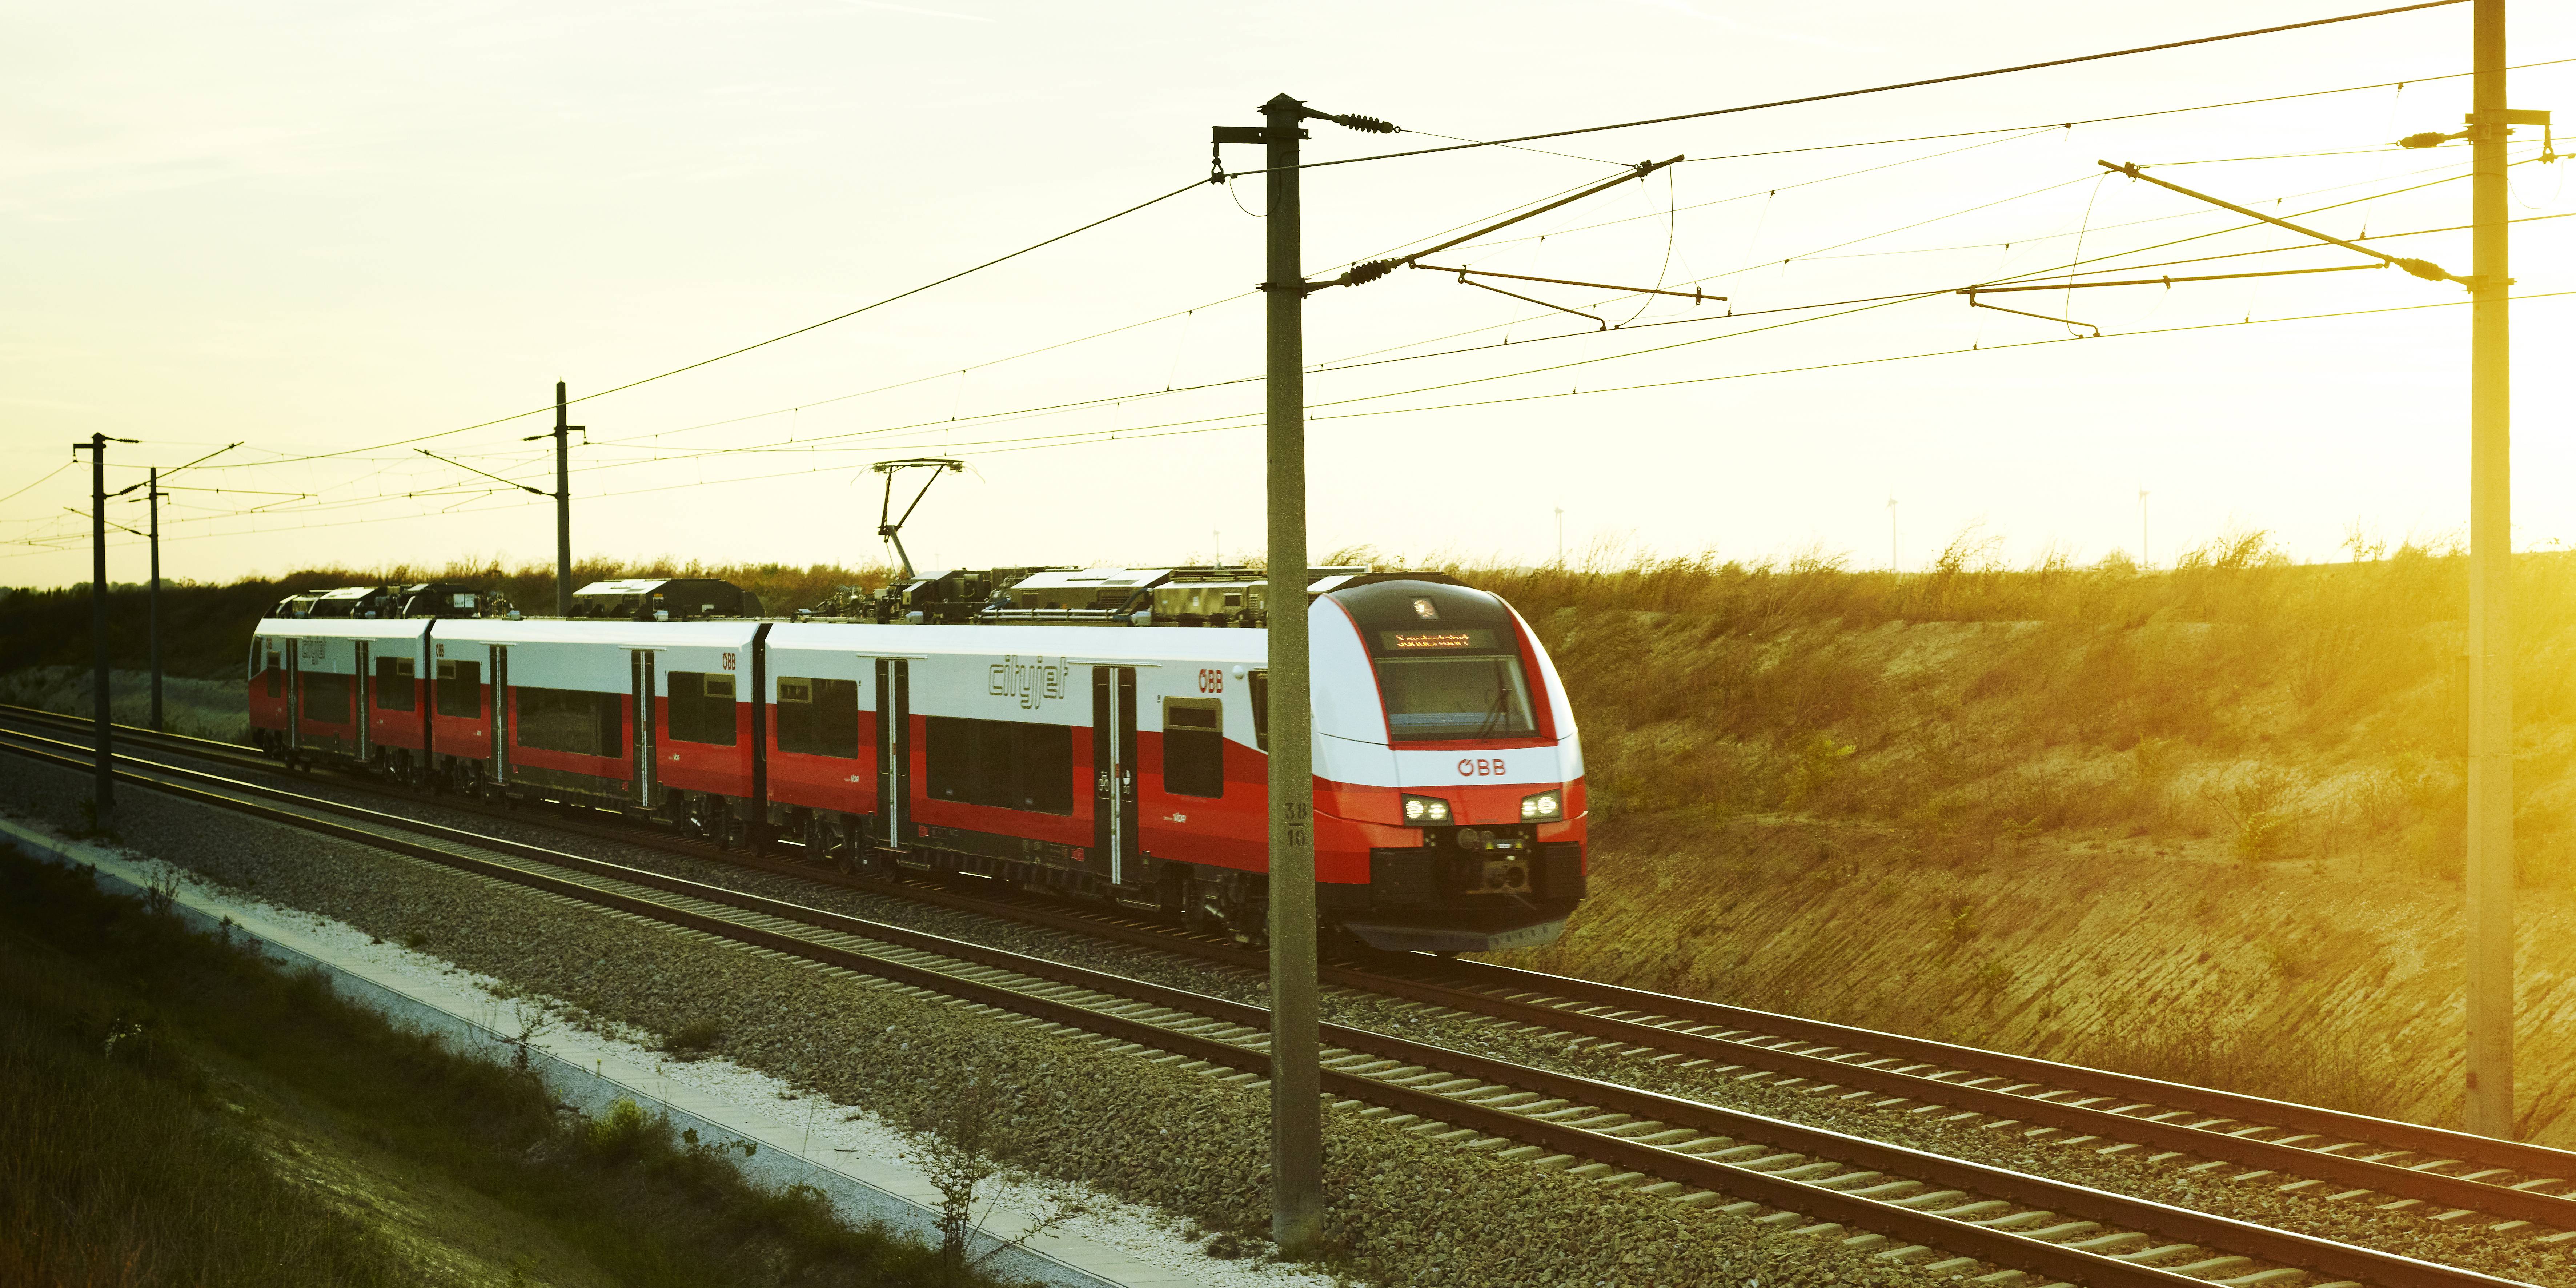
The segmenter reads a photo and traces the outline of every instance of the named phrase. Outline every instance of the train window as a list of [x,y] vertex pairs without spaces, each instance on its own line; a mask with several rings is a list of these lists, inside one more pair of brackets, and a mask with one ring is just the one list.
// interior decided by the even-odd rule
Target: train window
[[1164,700],[1162,746],[1162,781],[1166,792],[1206,797],[1220,797],[1224,791],[1224,745],[1222,707],[1217,699],[1169,698]]
[[926,717],[924,724],[924,751],[928,795],[935,799],[978,803],[967,786],[971,776],[975,721],[943,717]]
[[301,716],[306,721],[340,724],[350,723],[354,676],[324,672],[304,672],[300,674]]
[[855,759],[858,753],[857,682],[845,679],[781,677],[778,682],[777,743],[780,752]]
[[1073,807],[1073,729],[1063,726],[1026,724],[1014,726],[1020,732],[1016,752],[1021,766],[1020,787],[1025,809],[1069,816]]
[[973,721],[969,730],[970,752],[963,785],[971,800],[1004,808],[1021,808],[1017,786],[1017,767],[1012,726],[1002,721]]
[[926,718],[927,793],[934,799],[1061,815],[1072,813],[1072,728],[1058,725],[942,717]]
[[398,657],[380,657],[375,660],[374,704],[379,710],[412,711],[416,709],[414,659]]
[[273,641],[268,645],[265,670],[267,696],[274,698],[281,696],[283,668],[281,655]]
[[527,748],[597,756],[625,756],[623,733],[623,695],[612,693],[513,686],[517,744]]
[[482,663],[474,661],[443,660],[436,662],[435,687],[435,712],[441,716],[479,720],[483,714],[481,679]]
[[1375,663],[1393,737],[1401,741],[1526,736],[1536,731],[1529,696],[1519,657],[1504,655],[1493,656],[1378,658]]
[[1257,747],[1266,753],[1268,745],[1268,675],[1266,670],[1252,671],[1249,677],[1249,690]]
[[737,745],[739,725],[735,699],[735,676],[724,673],[700,673],[673,671],[668,676],[667,720],[669,737],[676,741],[728,746]]

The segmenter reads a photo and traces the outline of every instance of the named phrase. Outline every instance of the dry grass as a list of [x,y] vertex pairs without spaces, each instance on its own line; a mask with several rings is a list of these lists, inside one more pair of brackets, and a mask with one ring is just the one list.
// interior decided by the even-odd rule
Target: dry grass
[[[243,683],[238,677],[216,680],[164,675],[164,727],[168,732],[195,737],[238,742],[247,741],[249,730]],[[0,674],[0,703],[87,717],[93,712],[94,675],[90,669],[47,665]],[[139,727],[149,725],[149,674],[141,671],[113,671],[110,684],[112,720]]]
[[[1689,811],[1706,820],[1776,814],[1866,821],[1902,829],[1926,857],[1947,860],[2067,828],[2226,836],[2247,862],[2335,855],[2447,877],[2460,867],[2463,787],[2465,559],[2456,550],[2408,545],[2380,558],[2334,565],[2291,565],[2259,532],[2227,536],[2187,553],[2174,570],[2142,574],[2122,560],[2078,568],[2055,556],[2021,569],[1992,563],[1991,543],[1964,533],[1927,573],[1850,572],[1829,558],[1756,565],[1710,559],[1594,560],[1573,568],[1448,567],[1515,602],[1555,655],[1582,718],[1594,798],[1610,816]],[[2576,718],[2576,563],[2560,555],[2526,555],[2517,566],[2517,805],[2527,880],[2564,881]]]

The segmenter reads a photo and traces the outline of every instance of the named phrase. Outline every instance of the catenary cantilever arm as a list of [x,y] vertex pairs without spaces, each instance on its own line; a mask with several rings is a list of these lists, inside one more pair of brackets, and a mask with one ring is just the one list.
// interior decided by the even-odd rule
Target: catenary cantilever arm
[[2145,174],[2137,163],[2117,164],[2097,159],[2097,164],[2107,169],[2220,207],[2260,221],[2278,226],[2327,243],[2342,247],[2402,269],[2424,280],[2458,282],[2467,287],[2471,283],[2426,260],[2398,257],[2269,215]]

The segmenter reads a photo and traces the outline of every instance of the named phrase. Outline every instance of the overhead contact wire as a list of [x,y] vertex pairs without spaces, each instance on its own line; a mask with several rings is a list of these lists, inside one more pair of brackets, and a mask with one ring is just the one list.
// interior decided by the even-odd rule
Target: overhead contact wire
[[[2450,6],[2467,0],[2426,0],[2414,4],[2338,16],[1984,70],[1671,115],[1516,136],[1490,141],[1472,142],[1300,164],[1299,169],[1320,168],[1489,147],[1510,146],[1543,140],[1723,116],[2007,75],[2318,27]],[[1235,172],[1235,178],[1267,173],[1265,169]]]
[[[566,405],[594,400],[711,365],[860,315],[988,269],[1146,209],[1205,185],[1205,179],[1194,179],[1191,183],[1079,226],[935,280],[787,332],[646,377],[568,400]],[[557,404],[551,403],[525,411],[453,429],[332,452],[314,453],[272,461],[244,464],[281,464],[328,459],[418,443],[506,423],[553,410]]]

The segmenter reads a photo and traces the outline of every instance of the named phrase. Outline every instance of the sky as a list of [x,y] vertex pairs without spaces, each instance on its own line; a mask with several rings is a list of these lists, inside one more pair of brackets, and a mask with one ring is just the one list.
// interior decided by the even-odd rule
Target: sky
[[[2351,8],[2277,0],[2071,7],[2034,0],[1781,7],[1670,0],[1075,5],[986,0],[494,4],[146,3],[0,9],[0,586],[86,580],[89,467],[68,446],[107,433],[112,491],[226,448],[167,480],[164,575],[216,580],[310,565],[552,560],[551,447],[553,382],[580,399],[850,312],[1178,189],[1168,200],[985,270],[767,346],[572,406],[576,551],[629,560],[876,562],[879,460],[957,456],[904,533],[922,566],[1189,562],[1247,556],[1263,539],[1262,179],[1209,184],[1210,125],[1252,125],[1273,93],[1403,126],[1391,139],[1313,122],[1309,162],[1711,110],[2327,17]],[[2297,559],[2465,534],[2468,312],[2463,288],[2382,269],[1977,296],[1956,288],[2352,267],[2373,261],[2101,169],[2104,160],[2466,275],[2467,233],[2468,203],[2468,148],[2396,149],[2399,136],[2458,130],[2469,99],[2470,8],[2458,6],[1985,79],[1532,142],[1312,169],[1304,175],[1304,260],[1315,275],[1429,245],[1667,157],[1686,160],[1421,261],[1582,286],[1409,270],[1305,302],[1311,551],[1516,562],[1693,554],[1920,568],[1962,532],[1998,539],[2001,558],[2173,557],[2223,532],[2263,529]],[[2517,548],[2576,543],[2564,359],[2576,322],[2576,202],[2527,127],[2513,139]],[[2518,5],[2512,61],[2576,60],[2576,8]],[[2515,107],[2576,106],[2573,61],[2514,72]],[[113,533],[111,577],[143,576],[142,542]],[[138,493],[109,504],[111,521],[145,527]]]

